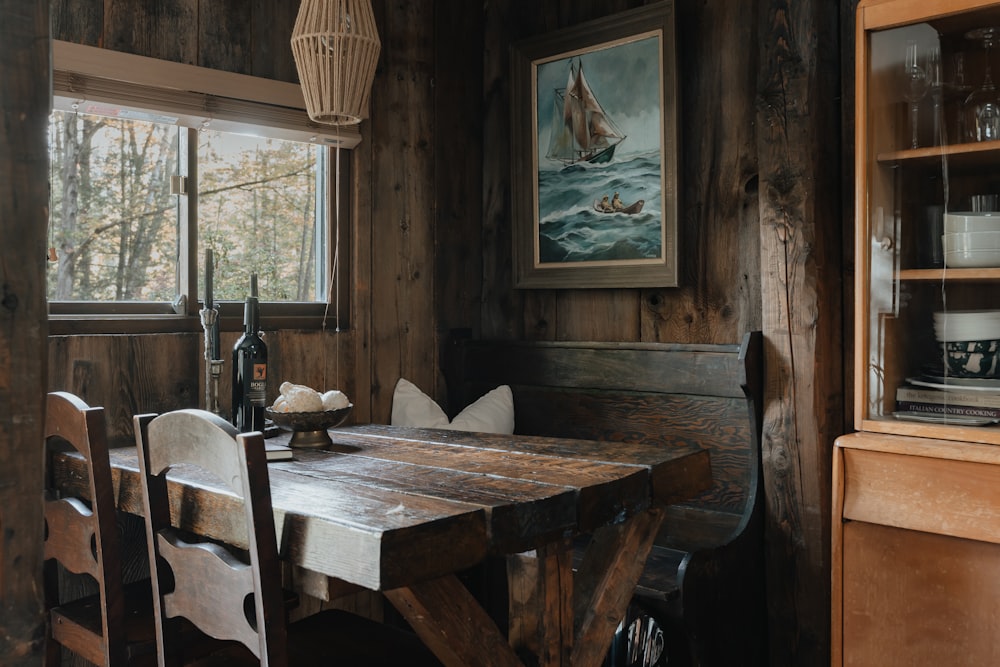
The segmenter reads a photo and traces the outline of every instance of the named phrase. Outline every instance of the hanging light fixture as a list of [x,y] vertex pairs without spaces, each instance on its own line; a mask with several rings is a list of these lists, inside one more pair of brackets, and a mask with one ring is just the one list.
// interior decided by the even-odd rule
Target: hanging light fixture
[[353,125],[368,117],[369,99],[381,46],[370,0],[302,0],[292,34],[291,45],[309,116],[315,122],[333,125]]

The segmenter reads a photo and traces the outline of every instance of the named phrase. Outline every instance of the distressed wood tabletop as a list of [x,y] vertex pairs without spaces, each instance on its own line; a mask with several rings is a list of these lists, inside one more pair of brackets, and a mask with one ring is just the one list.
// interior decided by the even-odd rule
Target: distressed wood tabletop
[[[541,564],[572,582],[569,541],[578,534],[611,526],[615,535],[592,566],[594,583],[583,582],[584,573],[578,574],[576,586],[555,584],[549,604],[558,604],[574,621],[559,620],[567,614],[542,612],[545,634],[553,643],[539,664],[600,664],[572,653],[592,640],[585,639],[588,604],[600,604],[608,585],[599,581],[622,567],[615,560],[645,558],[636,531],[655,534],[663,515],[652,507],[688,497],[711,485],[708,452],[691,447],[666,447],[515,435],[511,436],[369,425],[330,430],[333,446],[328,450],[295,449],[294,460],[269,463],[272,500],[282,559],[314,573],[343,580],[369,589],[383,591],[447,665],[482,659],[482,652],[489,651],[495,664],[521,664],[507,642],[453,575],[491,556],[536,551]],[[216,479],[180,466],[170,473],[172,511],[186,529],[239,545],[245,542],[237,500]],[[142,495],[135,449],[127,446],[110,452],[119,509],[141,515]],[[59,486],[80,494],[84,477],[77,460],[67,459],[56,468]],[[615,575],[623,592],[629,592],[630,575]],[[600,622],[599,644],[611,636]],[[286,442],[291,434],[281,434],[269,441]]]

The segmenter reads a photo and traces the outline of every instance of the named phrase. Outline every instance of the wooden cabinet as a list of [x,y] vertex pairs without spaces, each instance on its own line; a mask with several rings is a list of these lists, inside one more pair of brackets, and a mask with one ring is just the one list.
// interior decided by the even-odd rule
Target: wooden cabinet
[[1000,448],[990,445],[878,434],[858,433],[840,438],[834,451],[833,608],[832,656],[834,665],[915,667],[922,665],[979,666],[1000,664],[1000,637],[995,626],[1000,614]]
[[[944,352],[935,334],[935,313],[975,310],[1000,310],[1000,260],[989,266],[945,266],[942,242],[945,215],[989,206],[1000,212],[1000,171],[1000,137],[976,141],[968,98],[985,87],[987,52],[993,65],[991,78],[1000,83],[1000,2],[884,0],[862,1],[857,12],[856,141],[856,318],[855,413],[858,430],[1000,444],[1000,428],[965,427],[904,420],[897,416],[897,389],[915,380],[937,387],[947,365]],[[906,68],[908,52],[914,52],[923,80],[912,87]],[[991,45],[982,37],[982,28],[996,28]],[[994,90],[995,112],[1000,116],[1000,99]],[[995,380],[995,395],[1000,397],[1000,380]],[[940,74],[934,75],[934,53]]]
[[[943,237],[952,214],[1000,210],[1000,96],[992,82],[1000,83],[1000,2],[977,0],[861,0],[857,11],[855,255],[856,259],[855,364],[855,433],[838,438],[834,452],[832,661],[834,665],[1000,665],[1000,637],[994,628],[1000,609],[1000,425],[989,421],[1000,412],[1000,377],[955,378],[936,327],[943,315],[966,311],[1000,311],[1000,261],[970,261],[944,254]],[[920,412],[915,414],[902,403],[904,393],[915,389],[934,393]],[[972,406],[975,420],[960,420],[955,406]]]

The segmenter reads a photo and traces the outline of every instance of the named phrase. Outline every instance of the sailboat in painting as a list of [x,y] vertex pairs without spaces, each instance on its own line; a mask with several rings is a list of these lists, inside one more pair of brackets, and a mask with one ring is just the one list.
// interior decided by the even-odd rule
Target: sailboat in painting
[[616,148],[626,137],[606,112],[592,90],[584,75],[582,62],[570,60],[569,78],[566,87],[554,90],[553,119],[547,158],[563,162],[566,167],[580,162],[607,163],[612,159]]

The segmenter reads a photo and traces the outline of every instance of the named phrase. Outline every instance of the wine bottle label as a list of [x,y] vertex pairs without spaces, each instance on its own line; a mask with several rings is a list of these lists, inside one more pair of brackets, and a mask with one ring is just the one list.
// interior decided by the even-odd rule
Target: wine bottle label
[[251,405],[258,407],[263,407],[266,403],[266,391],[267,363],[254,362],[252,368],[252,374],[250,378],[247,397]]

